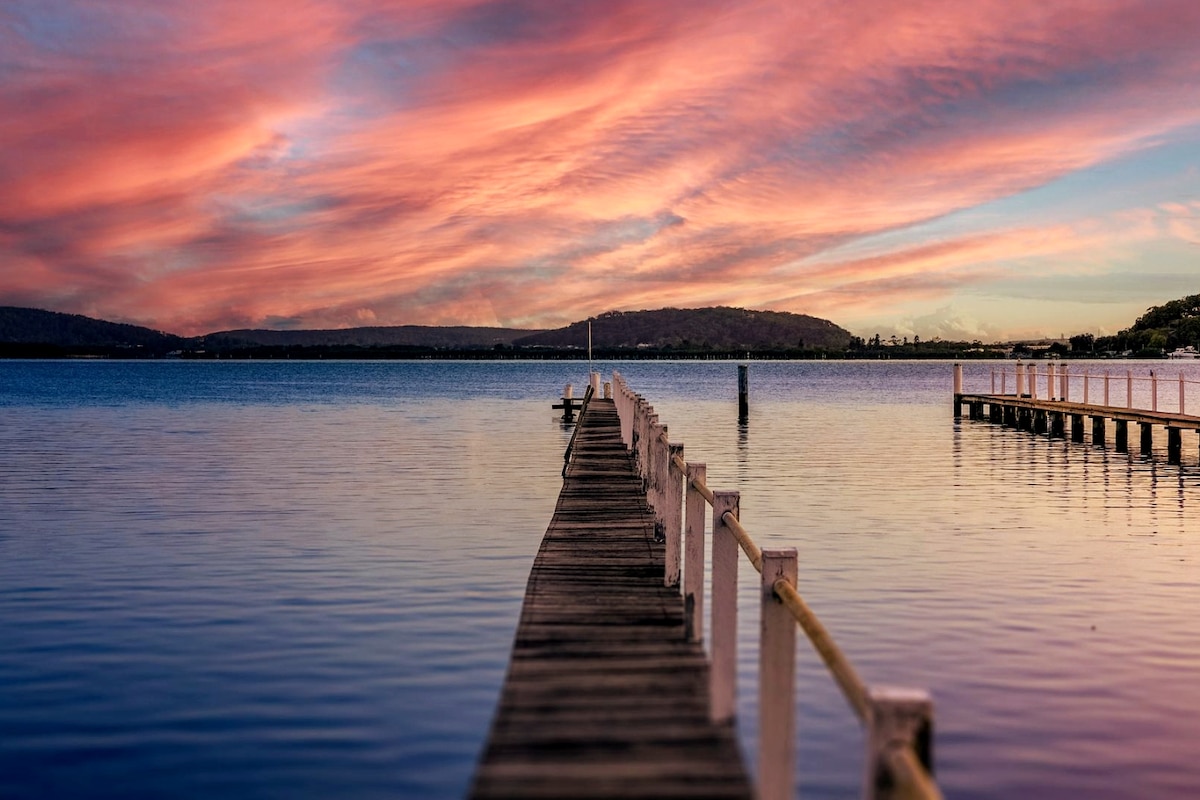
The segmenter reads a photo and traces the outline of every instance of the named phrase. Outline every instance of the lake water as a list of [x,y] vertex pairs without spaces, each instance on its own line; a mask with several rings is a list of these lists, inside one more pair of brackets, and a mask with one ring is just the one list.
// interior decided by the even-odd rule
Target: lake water
[[[585,383],[585,365],[560,362],[5,362],[0,367],[0,797],[459,798],[470,779],[502,682],[528,570],[555,505],[568,429],[549,408],[566,382]],[[707,462],[710,487],[742,492],[742,520],[760,545],[799,548],[801,591],[869,683],[928,688],[937,703],[936,757],[939,782],[951,798],[1192,797],[1200,791],[1200,473],[1195,436],[1185,433],[1183,466],[1143,458],[951,418],[951,364],[944,362],[756,362],[751,365],[751,416],[744,427],[736,421],[736,368],[732,362],[631,362],[615,365],[654,406],[690,460]],[[798,769],[803,797],[854,797],[860,782],[862,739],[852,715],[809,647],[800,643]],[[742,576],[739,723],[750,764],[755,753],[756,577],[748,564]],[[987,389],[989,363],[967,364],[967,391]]]

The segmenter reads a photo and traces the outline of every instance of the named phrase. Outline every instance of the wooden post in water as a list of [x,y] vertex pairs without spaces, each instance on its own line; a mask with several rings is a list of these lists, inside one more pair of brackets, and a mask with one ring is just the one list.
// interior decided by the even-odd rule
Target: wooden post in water
[[706,500],[695,484],[706,484],[706,464],[688,462],[685,489],[685,527],[683,588],[685,605],[685,634],[688,641],[698,642],[703,639],[704,576],[705,555],[704,538],[707,507]]
[[[877,688],[870,691],[871,712],[868,722],[864,796],[870,800],[898,800],[903,796],[892,777],[892,764],[903,748],[910,747],[915,751],[917,759],[929,774],[933,775],[933,702],[927,691]],[[932,795],[918,792],[915,796],[926,797]]]
[[739,492],[718,491],[714,491],[712,533],[712,584],[710,692],[710,720],[718,723],[731,722],[735,715],[736,701],[737,595],[739,548],[736,538],[724,519],[726,511],[739,516]]
[[797,552],[795,548],[762,549],[761,594],[761,630],[759,672],[759,736],[758,797],[762,800],[788,800],[794,796],[795,728],[795,659],[797,622],[792,614],[776,595],[774,588],[776,581],[783,580],[793,587],[797,584]]
[[1105,447],[1106,431],[1106,421],[1104,416],[1100,415],[1096,415],[1092,417],[1092,446]]
[[1128,453],[1128,421],[1119,419],[1114,421],[1115,427],[1115,435],[1114,448],[1116,452],[1123,453]]
[[674,462],[675,457],[683,458],[684,444],[669,444],[666,461],[666,475],[664,513],[664,524],[666,541],[665,558],[664,585],[668,587],[679,587],[680,581],[682,546],[682,513],[684,474]]
[[1153,438],[1152,433],[1153,428],[1151,423],[1138,423],[1140,430],[1140,454],[1143,456],[1150,456],[1152,453]]
[[1073,442],[1082,442],[1084,439],[1084,418],[1082,414],[1071,414],[1071,438]]
[[955,363],[953,366],[953,391],[954,419],[961,419],[961,409],[963,389],[963,369],[961,364]]
[[1182,451],[1181,432],[1180,428],[1167,426],[1168,441],[1167,446],[1169,464],[1180,464]]
[[748,368],[748,364],[739,364],[738,369],[739,416],[739,421],[744,421],[748,418],[749,410],[748,393],[749,395]]
[[573,385],[569,383],[564,386],[562,401],[563,412],[562,421],[569,423],[574,420],[573,393]]

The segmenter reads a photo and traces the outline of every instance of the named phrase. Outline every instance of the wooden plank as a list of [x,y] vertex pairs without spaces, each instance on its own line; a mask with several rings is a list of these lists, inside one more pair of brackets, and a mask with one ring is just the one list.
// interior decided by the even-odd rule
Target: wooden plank
[[700,644],[686,640],[683,601],[677,587],[664,587],[664,544],[655,540],[655,524],[630,455],[620,441],[619,421],[612,400],[593,399],[582,417],[556,509],[531,570],[505,685],[471,789],[471,798],[565,797],[608,798],[654,797],[748,798],[753,796],[732,725],[709,723],[708,699],[709,665]]

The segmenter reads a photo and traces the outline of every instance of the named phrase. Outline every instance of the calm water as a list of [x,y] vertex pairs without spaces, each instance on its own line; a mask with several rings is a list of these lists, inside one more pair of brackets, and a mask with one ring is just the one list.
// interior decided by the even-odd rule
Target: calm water
[[[583,366],[557,363],[0,362],[0,797],[354,797],[461,797],[484,737],[504,673],[527,573],[556,500],[566,430],[548,408],[565,382],[583,383]],[[742,491],[742,520],[761,544],[799,548],[802,592],[869,682],[930,688],[937,703],[937,762],[940,782],[952,797],[1190,797],[1200,792],[1200,544],[1200,471],[1195,437],[1185,434],[1183,467],[951,419],[949,363],[756,363],[751,366],[752,414],[746,427],[736,423],[736,368],[728,362],[618,364],[687,447],[687,458],[708,463],[710,486]],[[800,644],[798,768],[805,797],[853,797],[860,781],[862,737],[830,679],[804,643]],[[744,567],[740,720],[747,755],[755,753],[755,574]],[[968,364],[967,390],[987,389],[989,365]]]

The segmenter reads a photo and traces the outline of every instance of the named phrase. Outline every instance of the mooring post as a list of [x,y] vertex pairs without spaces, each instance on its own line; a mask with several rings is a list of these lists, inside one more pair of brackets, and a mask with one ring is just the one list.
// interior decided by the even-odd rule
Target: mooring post
[[600,395],[601,390],[600,379],[601,377],[599,372],[594,371],[590,373],[590,384],[592,388],[594,396]]
[[697,485],[706,483],[706,465],[688,462],[685,489],[685,527],[683,588],[685,605],[685,635],[688,641],[699,642],[703,639],[704,574],[705,556],[704,536],[706,520],[707,504]]
[[[871,713],[868,722],[864,796],[870,800],[898,800],[902,795],[893,774],[893,764],[904,757],[903,750],[911,747],[917,760],[929,776],[933,776],[933,703],[929,693],[920,690],[876,688],[870,691]],[[928,797],[934,794],[919,791],[915,796]]]
[[568,423],[572,422],[574,418],[573,395],[573,385],[569,383],[564,386],[562,401],[563,412],[562,421]]
[[735,536],[724,519],[727,512],[737,518],[739,514],[739,492],[718,491],[714,492],[712,533],[711,621],[710,720],[720,723],[732,721],[735,715],[736,691],[737,593],[739,558],[739,548]]
[[606,381],[603,385],[603,399],[613,399],[612,382]]
[[963,369],[961,364],[955,363],[953,366],[953,389],[954,419],[961,419],[961,409],[963,389]]
[[739,416],[739,420],[744,420],[748,418],[749,408],[748,396],[749,392],[748,373],[748,364],[739,364],[738,369]]
[[797,584],[797,552],[795,548],[762,549],[761,612],[761,631],[759,669],[759,734],[758,797],[762,800],[787,800],[794,796],[795,729],[795,677],[796,620],[775,593],[774,584],[781,579],[793,587]]
[[682,513],[684,474],[675,463],[675,458],[683,458],[684,444],[669,444],[667,455],[664,513],[664,524],[666,541],[664,583],[668,587],[679,587],[680,581],[682,546]]

